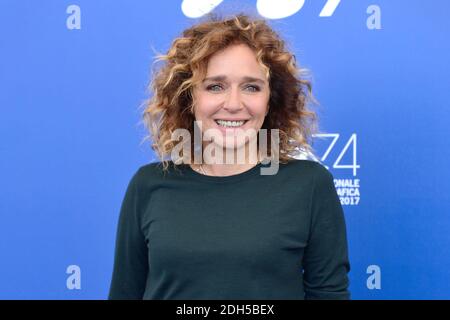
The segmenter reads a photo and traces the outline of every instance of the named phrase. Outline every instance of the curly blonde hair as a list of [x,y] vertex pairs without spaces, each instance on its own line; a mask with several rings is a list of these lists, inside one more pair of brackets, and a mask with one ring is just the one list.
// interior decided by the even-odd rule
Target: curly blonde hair
[[[306,108],[309,101],[316,102],[312,94],[311,82],[301,77],[307,70],[297,67],[295,55],[286,50],[285,42],[263,19],[253,18],[241,13],[229,18],[222,18],[210,13],[206,20],[185,30],[180,37],[175,39],[167,53],[158,55],[155,62],[164,61],[163,67],[156,72],[148,87],[153,96],[145,101],[142,119],[149,133],[144,140],[152,139],[152,148],[161,159],[165,171],[168,167],[168,157],[178,142],[172,139],[172,132],[176,129],[186,129],[194,136],[194,105],[193,92],[194,86],[202,81],[206,75],[208,60],[214,53],[234,44],[245,44],[255,52],[257,60],[265,71],[270,86],[269,111],[262,125],[262,129],[279,129],[279,162],[286,163],[300,152],[313,154],[312,137],[317,130],[317,118],[316,113]],[[271,146],[270,133],[267,137],[267,145]],[[271,148],[267,147],[267,153],[271,157]],[[191,163],[193,163],[193,153],[191,152]],[[193,139],[190,147],[194,148]]]

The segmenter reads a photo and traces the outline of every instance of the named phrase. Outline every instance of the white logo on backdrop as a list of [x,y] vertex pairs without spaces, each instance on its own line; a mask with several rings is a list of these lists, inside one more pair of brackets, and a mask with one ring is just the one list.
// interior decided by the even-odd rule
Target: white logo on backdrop
[[[353,133],[340,151],[338,155],[332,165],[332,168],[338,170],[351,170],[351,178],[335,178],[334,181],[336,189],[341,201],[341,205],[358,205],[360,198],[360,179],[356,178],[357,174],[357,169],[361,169],[357,161],[357,134]],[[327,134],[317,134],[313,137],[326,141],[331,140],[323,155],[319,157],[321,162],[329,162],[329,156],[333,149],[337,148],[336,143],[340,137],[340,133],[329,133]],[[351,151],[351,163],[343,163],[343,157]],[[330,167],[324,164],[324,165],[328,170]]]
[[[268,19],[279,19],[291,16],[298,12],[303,6],[306,0],[257,0],[256,7],[259,14]],[[181,7],[183,13],[190,18],[198,18],[210,12],[223,2],[223,0],[183,0]],[[328,0],[319,14],[320,17],[328,17],[332,16],[341,0]]]
[[[261,16],[268,19],[279,19],[286,18],[295,14],[301,10],[307,0],[257,0],[256,5],[256,9]],[[221,4],[225,0],[183,0],[181,4],[181,9],[184,15],[189,18],[199,18],[212,11]],[[377,5],[373,4],[366,8],[366,13],[369,14],[366,21],[366,25],[369,30],[377,30],[381,29],[381,8]],[[335,12],[341,1],[342,0],[328,0],[322,8],[318,16],[321,17],[331,17]]]

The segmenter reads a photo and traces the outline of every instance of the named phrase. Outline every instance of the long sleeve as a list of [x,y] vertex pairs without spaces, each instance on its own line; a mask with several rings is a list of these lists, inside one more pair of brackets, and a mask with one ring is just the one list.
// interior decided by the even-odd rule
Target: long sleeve
[[108,299],[142,299],[144,294],[149,267],[148,266],[148,249],[140,227],[139,192],[138,186],[139,174],[139,169],[129,182],[121,207],[117,230],[115,246],[114,264]]
[[350,265],[348,257],[348,253],[346,229],[344,214],[340,201],[334,185],[332,174],[324,167],[320,164],[315,176],[314,190],[312,195],[311,204],[311,221],[309,241],[305,249],[303,261],[305,299],[350,299],[350,293],[348,290],[349,280],[347,274],[350,270]]

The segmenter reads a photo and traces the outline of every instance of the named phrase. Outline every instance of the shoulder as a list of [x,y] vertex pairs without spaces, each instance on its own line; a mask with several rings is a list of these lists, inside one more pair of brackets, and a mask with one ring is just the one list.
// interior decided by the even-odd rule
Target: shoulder
[[134,174],[132,178],[134,180],[136,180],[136,182],[148,181],[149,179],[153,179],[152,180],[156,178],[163,173],[163,166],[161,162],[152,162],[140,166],[136,169]]
[[295,159],[286,164],[286,169],[285,169],[287,176],[294,177],[302,180],[308,183],[313,189],[315,194],[328,194],[334,190],[334,177],[332,173],[319,161],[313,160]]
[[296,172],[301,172],[315,178],[323,179],[327,179],[332,175],[329,171],[321,162],[317,160],[297,159],[292,159],[285,165],[287,171],[291,172],[295,171]]
[[136,174],[140,176],[153,176],[161,174],[163,170],[163,166],[162,162],[152,162],[143,165],[138,168]]
[[136,169],[135,173],[132,177],[132,181],[140,186],[147,186],[152,184],[156,184],[166,179],[168,174],[171,175],[173,174],[175,170],[180,170],[174,165],[173,161],[168,161],[168,169],[164,171],[164,167],[162,162],[158,161],[159,162],[153,162],[142,165]]

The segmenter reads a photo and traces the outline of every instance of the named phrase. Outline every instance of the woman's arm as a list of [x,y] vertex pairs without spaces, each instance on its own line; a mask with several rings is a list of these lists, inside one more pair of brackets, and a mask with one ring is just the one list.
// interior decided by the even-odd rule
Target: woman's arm
[[350,299],[350,292],[348,291],[349,281],[347,274],[350,270],[350,266],[348,254],[346,228],[343,210],[337,193],[334,184],[332,174],[324,167],[318,163],[318,169],[316,173],[313,193],[311,203],[311,221],[309,241],[305,249],[303,262],[305,299]]
[[121,207],[117,230],[113,272],[108,299],[142,299],[145,290],[148,272],[148,249],[140,227],[139,194],[138,184],[139,176],[139,169],[134,175],[128,185]]

